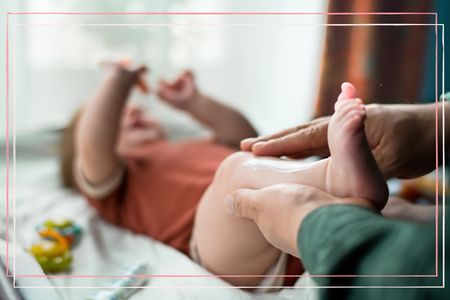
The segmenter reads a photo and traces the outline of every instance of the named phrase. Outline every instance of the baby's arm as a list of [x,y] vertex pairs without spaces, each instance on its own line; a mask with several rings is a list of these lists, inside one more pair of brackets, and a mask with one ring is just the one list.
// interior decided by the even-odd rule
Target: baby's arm
[[136,82],[139,76],[146,69],[142,68],[131,71],[126,70],[118,66],[114,66],[93,97],[87,104],[79,121],[75,138],[76,156],[76,160],[82,171],[83,177],[91,184],[101,184],[117,172],[120,167],[120,160],[116,152],[116,145],[122,112],[125,103],[132,87]]
[[192,72],[187,71],[172,83],[161,82],[158,91],[158,96],[165,101],[177,108],[185,111],[189,113],[196,119],[210,128],[214,132],[215,138],[218,142],[237,148],[239,148],[240,141],[245,138],[258,135],[255,130],[248,120],[239,112],[233,108],[217,101],[210,97],[199,92],[195,84]]
[[190,105],[187,110],[190,114],[198,120],[206,125],[214,131],[215,138],[218,142],[229,145],[235,148],[239,148],[240,141],[246,138],[257,136],[256,131],[250,123],[240,112],[233,108],[204,95],[200,95],[199,98]]

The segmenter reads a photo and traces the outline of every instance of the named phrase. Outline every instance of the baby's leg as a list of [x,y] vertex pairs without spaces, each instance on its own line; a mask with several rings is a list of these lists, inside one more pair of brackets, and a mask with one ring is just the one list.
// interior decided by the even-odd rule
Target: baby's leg
[[[224,277],[226,281],[238,286],[257,286],[262,278],[245,276],[246,275],[264,275],[277,261],[280,256],[280,251],[268,243],[254,222],[247,219],[236,217],[227,213],[223,198],[231,192],[240,188],[251,188],[256,189],[282,182],[299,183],[298,176],[308,178],[305,183],[323,182],[328,159],[314,163],[314,167],[297,163],[292,170],[283,165],[285,169],[280,172],[273,170],[271,164],[276,163],[281,159],[265,158],[255,158],[251,153],[241,152],[232,155],[225,160],[217,171],[213,182],[203,196],[197,210],[193,233],[197,249],[202,265],[215,274],[222,275],[245,275],[241,277]],[[303,167],[307,169],[294,173],[289,173]]]
[[[279,159],[269,158],[256,158],[248,153],[237,153],[226,159],[217,172],[214,180],[200,202],[196,216],[194,231],[197,248],[202,264],[213,273],[221,275],[263,275],[277,260],[281,252],[268,243],[257,227],[254,222],[227,214],[223,201],[226,195],[239,188],[247,188],[258,189],[278,183],[296,183],[310,185],[342,197],[365,197],[377,203],[382,207],[387,195],[386,185],[371,155],[363,130],[364,108],[357,102],[344,102],[349,100],[340,100],[336,106],[336,111],[330,123],[329,139],[331,158],[312,163],[287,162]],[[261,278],[253,277],[234,277],[225,279],[235,285],[245,286],[258,284]]]

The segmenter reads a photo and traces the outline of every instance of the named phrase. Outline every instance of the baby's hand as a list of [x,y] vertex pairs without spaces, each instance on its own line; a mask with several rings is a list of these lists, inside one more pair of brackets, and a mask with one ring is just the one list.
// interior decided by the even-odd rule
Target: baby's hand
[[106,68],[111,69],[111,73],[115,76],[121,78],[126,79],[136,85],[140,91],[144,94],[148,94],[150,91],[149,87],[146,82],[144,76],[147,71],[147,67],[143,65],[137,66],[132,66],[130,60],[123,60],[118,62],[104,61],[100,62],[100,66]]
[[162,100],[179,109],[188,110],[191,105],[195,101],[200,98],[200,94],[195,84],[193,72],[189,71],[184,71],[174,82],[168,82],[161,80],[158,87],[157,94]]

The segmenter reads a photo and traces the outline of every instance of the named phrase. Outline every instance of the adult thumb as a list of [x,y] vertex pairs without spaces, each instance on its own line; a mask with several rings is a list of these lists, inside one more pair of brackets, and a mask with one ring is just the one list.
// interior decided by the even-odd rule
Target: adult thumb
[[236,216],[244,217],[255,220],[258,216],[259,209],[260,203],[256,199],[257,194],[258,190],[246,189],[239,189],[230,194],[226,196],[225,201],[227,206],[228,212]]

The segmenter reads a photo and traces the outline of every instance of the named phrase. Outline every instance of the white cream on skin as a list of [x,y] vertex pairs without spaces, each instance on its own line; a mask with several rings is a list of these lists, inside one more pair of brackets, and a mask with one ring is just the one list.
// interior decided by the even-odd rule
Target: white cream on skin
[[255,170],[268,170],[280,173],[294,173],[302,171],[311,168],[321,161],[319,160],[312,161],[308,160],[294,160],[287,158],[281,157],[283,158],[258,157],[256,157],[244,162],[243,166],[249,167]]

